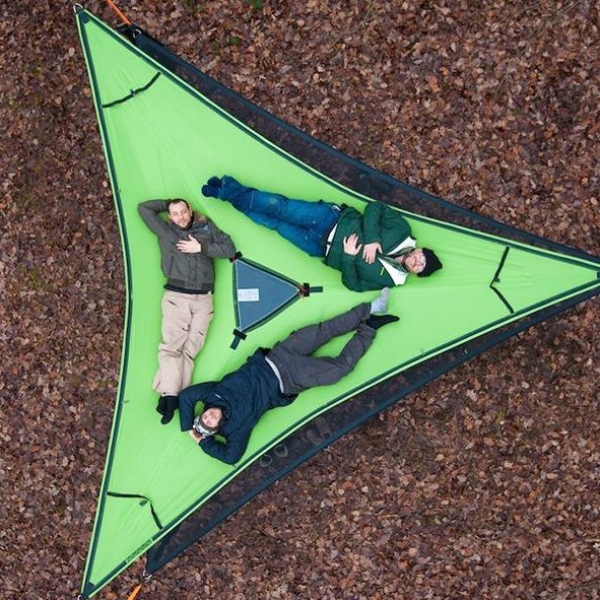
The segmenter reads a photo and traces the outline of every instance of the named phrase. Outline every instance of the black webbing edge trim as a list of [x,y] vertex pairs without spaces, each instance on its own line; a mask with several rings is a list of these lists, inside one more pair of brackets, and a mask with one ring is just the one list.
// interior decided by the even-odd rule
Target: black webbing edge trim
[[490,287],[495,283],[499,281],[499,275],[505,263],[510,247],[506,246],[501,259],[501,260],[492,280]]
[[120,498],[131,498],[142,499],[149,503],[152,516],[158,529],[163,529],[163,526],[155,511],[151,501],[148,497],[142,495],[132,494],[126,494],[107,491],[107,496],[110,496]]
[[507,308],[511,314],[514,314],[514,310],[508,301],[498,289],[494,285],[495,283],[500,281],[499,276],[502,269],[505,263],[510,247],[506,246],[504,251],[498,267],[491,282],[489,286],[498,296]]
[[119,104],[127,101],[135,96],[139,93],[145,91],[153,85],[161,74],[159,71],[153,77],[146,85],[136,89],[131,89],[129,94],[122,98],[106,104],[102,104],[102,108],[108,108]]
[[508,310],[511,314],[514,314],[514,310],[510,304],[500,291],[492,285],[490,285],[490,287],[497,295],[504,304]]

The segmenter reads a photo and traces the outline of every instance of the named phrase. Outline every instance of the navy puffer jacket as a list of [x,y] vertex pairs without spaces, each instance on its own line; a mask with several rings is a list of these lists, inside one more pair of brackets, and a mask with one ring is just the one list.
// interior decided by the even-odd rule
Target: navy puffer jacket
[[211,407],[218,407],[222,409],[223,415],[218,435],[204,439],[199,444],[203,451],[215,458],[229,464],[235,464],[245,453],[252,430],[262,415],[269,409],[290,404],[296,396],[281,396],[278,379],[265,360],[263,351],[257,350],[240,369],[226,376],[219,382],[212,382],[194,385],[181,392],[179,400],[181,431],[192,430],[196,403],[204,401],[204,409]]

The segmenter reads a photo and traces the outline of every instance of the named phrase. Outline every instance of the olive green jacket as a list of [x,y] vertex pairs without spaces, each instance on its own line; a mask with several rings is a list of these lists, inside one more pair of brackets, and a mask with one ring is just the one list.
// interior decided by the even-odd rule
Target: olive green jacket
[[[138,211],[145,224],[158,236],[161,254],[161,268],[167,280],[166,289],[208,292],[213,290],[214,284],[214,275],[213,258],[232,258],[237,250],[228,235],[223,232],[211,221],[205,217],[195,214],[191,224],[187,229],[182,229],[162,217],[160,213],[167,212],[168,200],[151,200],[138,204]],[[198,253],[183,253],[177,249],[176,244],[181,240],[187,240],[190,234],[202,244],[202,251]]]

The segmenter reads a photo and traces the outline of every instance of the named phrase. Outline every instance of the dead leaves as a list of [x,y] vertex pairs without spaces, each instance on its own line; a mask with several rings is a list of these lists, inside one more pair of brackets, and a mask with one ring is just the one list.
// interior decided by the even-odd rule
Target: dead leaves
[[[593,300],[494,349],[426,387],[363,426],[253,500],[149,582],[142,593],[154,598],[309,598],[336,599],[442,598],[587,600],[598,597],[600,520],[598,403],[600,374],[598,301]],[[599,9],[594,3],[543,4],[395,1],[219,2],[129,0],[119,5],[137,24],[219,80],[289,122],[385,172],[487,215],[599,256],[600,252],[598,33]],[[120,242],[84,66],[69,9],[32,2],[7,4],[0,26],[4,46],[0,56],[1,189],[0,342],[4,359],[0,378],[1,588],[6,598],[75,597],[95,512],[120,363],[124,297]],[[144,567],[140,560],[101,594],[106,599],[126,598]],[[116,25],[117,19],[102,1],[89,6]]]

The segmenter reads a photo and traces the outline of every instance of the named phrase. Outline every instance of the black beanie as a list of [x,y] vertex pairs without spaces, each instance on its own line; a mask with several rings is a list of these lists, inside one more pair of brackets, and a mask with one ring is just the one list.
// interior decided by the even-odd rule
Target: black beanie
[[430,275],[434,272],[442,268],[442,264],[441,262],[432,250],[425,248],[422,249],[424,255],[426,259],[426,263],[424,268],[421,272],[417,274],[420,277],[426,277]]

